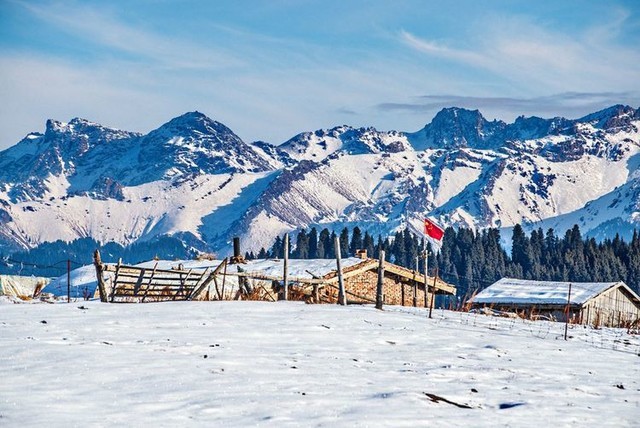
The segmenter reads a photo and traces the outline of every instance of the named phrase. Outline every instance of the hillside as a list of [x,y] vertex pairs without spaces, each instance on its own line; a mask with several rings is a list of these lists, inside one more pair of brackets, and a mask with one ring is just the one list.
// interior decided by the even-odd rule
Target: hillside
[[562,340],[564,325],[557,323],[529,322],[436,310],[429,320],[425,311],[391,306],[380,312],[371,307],[252,302],[181,302],[158,304],[122,305],[81,302],[70,304],[0,304],[0,397],[0,417],[4,426],[121,425],[266,426],[534,426],[548,420],[559,426],[574,425],[632,427],[640,415],[640,341],[622,330],[571,327],[569,341]]
[[173,236],[191,248],[227,253],[231,236],[241,235],[246,251],[269,247],[277,234],[314,225],[337,229],[346,225],[357,225],[373,233],[389,234],[406,226],[420,234],[423,216],[429,216],[446,225],[480,228],[490,227],[509,228],[521,222],[526,228],[549,227],[565,230],[577,223],[586,235],[610,238],[618,232],[627,237],[640,223],[640,110],[618,105],[577,119],[521,117],[511,123],[486,120],[480,112],[451,107],[440,112],[423,129],[412,133],[343,126],[300,134],[277,146],[263,142],[245,143],[228,127],[197,112],[183,114],[145,135],[112,129],[76,117],[69,122],[47,121],[45,133],[31,133],[16,145],[0,153],[0,250],[4,253],[36,247],[45,242],[86,238],[126,245],[149,242],[162,236]]

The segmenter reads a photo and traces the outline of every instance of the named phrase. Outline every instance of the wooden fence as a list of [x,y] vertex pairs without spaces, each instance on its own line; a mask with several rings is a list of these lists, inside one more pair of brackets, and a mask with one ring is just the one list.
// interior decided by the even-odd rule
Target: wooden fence
[[[115,265],[101,264],[99,252],[95,252],[94,259],[101,301],[116,303],[174,301],[199,299],[203,293],[214,279],[217,269],[209,274],[209,269],[201,271],[178,269],[158,269],[157,264],[152,268],[148,268],[123,265],[119,263]],[[108,283],[104,279],[103,272],[113,272],[113,277]]]

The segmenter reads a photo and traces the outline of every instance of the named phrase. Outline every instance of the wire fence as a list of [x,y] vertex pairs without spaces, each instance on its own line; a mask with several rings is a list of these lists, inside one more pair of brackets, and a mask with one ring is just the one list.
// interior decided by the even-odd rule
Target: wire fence
[[[443,309],[438,318],[440,322],[450,318],[450,314],[457,314],[459,326],[469,326],[474,328],[483,328],[491,330],[509,332],[513,334],[525,334],[543,340],[564,340],[564,333],[565,323],[541,320],[531,320],[518,317],[514,314],[496,313],[488,315],[479,311],[465,312],[449,312],[446,317]],[[581,341],[593,347],[634,354],[640,356],[640,335],[631,333],[630,329],[605,327],[597,328],[589,325],[577,324],[569,324],[569,341]]]
[[[14,259],[9,257],[0,258],[0,273],[15,274],[19,275],[27,273],[36,276],[52,276],[45,273],[52,271],[57,272],[59,276],[68,271],[68,264],[70,264],[72,269],[86,265],[86,263],[82,263],[76,260],[68,259],[61,260],[48,264],[37,263]],[[36,275],[36,271],[40,271],[45,274],[40,275]],[[31,268],[31,272],[27,271]]]

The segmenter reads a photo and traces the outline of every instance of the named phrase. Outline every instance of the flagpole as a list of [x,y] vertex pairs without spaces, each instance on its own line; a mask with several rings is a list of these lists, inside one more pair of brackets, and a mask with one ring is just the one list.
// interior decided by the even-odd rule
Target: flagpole
[[[425,301],[428,288],[427,283],[427,265],[428,256],[426,248],[426,241],[432,239],[439,242],[441,247],[441,242],[444,235],[444,230],[438,225],[436,223],[425,216],[424,221],[425,247],[424,254],[425,252]],[[429,311],[429,318],[432,318],[432,311],[434,304],[436,291],[437,263],[436,261],[433,286]]]
[[425,310],[428,305],[428,257],[427,242],[426,237],[424,241],[423,252],[425,261],[424,280],[424,304]]

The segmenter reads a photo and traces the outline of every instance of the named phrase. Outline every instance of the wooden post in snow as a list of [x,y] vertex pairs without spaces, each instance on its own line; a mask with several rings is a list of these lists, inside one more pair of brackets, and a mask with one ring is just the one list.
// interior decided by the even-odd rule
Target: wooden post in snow
[[67,302],[70,303],[70,288],[71,274],[70,276],[71,270],[71,262],[69,258],[67,261],[67,293],[68,297]]
[[283,289],[284,287],[283,295],[284,301],[288,300],[288,269],[289,247],[289,236],[287,232],[284,237],[284,253],[283,276]]
[[425,264],[424,279],[424,305],[425,309],[427,308],[428,304],[428,283],[427,285],[428,278],[427,274],[428,266],[428,253],[425,246],[424,253]]
[[570,307],[571,291],[572,285],[573,284],[569,283],[568,295],[567,300],[567,304],[566,308],[565,313],[566,320],[565,325],[564,340],[566,341],[567,340],[568,328],[570,312]]
[[225,292],[225,287],[227,272],[228,261],[226,257],[224,261],[223,273],[223,277],[222,284],[221,289],[222,287],[222,293],[221,291],[222,296],[221,300],[224,300]]
[[346,305],[346,296],[341,266],[341,254],[339,237],[337,235],[334,242],[336,258],[339,287],[338,304]]
[[430,305],[429,312],[429,317],[431,320],[432,316],[432,311],[434,304],[436,288],[436,281],[438,274],[438,267],[436,266],[435,270],[433,286],[432,292]]
[[96,249],[94,253],[94,264],[95,266],[98,285],[100,297],[101,302],[108,302],[106,288],[104,281],[103,274],[103,268],[100,255],[99,250]]
[[379,252],[379,256],[378,277],[376,295],[376,308],[382,310],[383,308],[383,291],[384,271],[384,267],[385,251],[381,249]]
[[418,274],[419,264],[419,258],[420,257],[416,256],[415,261],[415,269],[413,275],[413,307],[417,307],[417,286],[416,275]]

